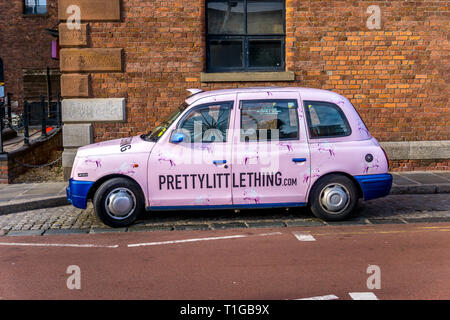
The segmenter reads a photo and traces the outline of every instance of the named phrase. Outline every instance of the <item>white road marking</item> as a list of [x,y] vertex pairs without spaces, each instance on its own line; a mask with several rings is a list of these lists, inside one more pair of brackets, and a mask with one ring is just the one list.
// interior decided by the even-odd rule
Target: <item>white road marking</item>
[[66,247],[87,248],[117,248],[120,246],[118,245],[113,245],[109,246],[105,245],[83,244],[66,244],[46,243],[0,243],[0,246],[20,246],[41,247]]
[[275,235],[279,235],[283,234],[280,232],[273,232],[271,233],[266,233],[255,235],[258,236],[267,236]]
[[[163,245],[172,244],[182,243],[195,242],[203,241],[222,240],[229,239],[242,238],[251,237],[251,235],[231,235],[233,236],[212,237],[202,238],[198,238],[179,240],[164,241],[156,242],[141,243],[135,244],[129,244],[126,246],[130,247],[149,246]],[[279,232],[275,232],[273,233],[269,233],[253,235],[256,236],[267,236],[283,234]]]
[[370,292],[353,292],[349,293],[350,297],[354,300],[378,300],[377,296],[374,293]]
[[128,247],[151,246],[160,245],[170,244],[183,243],[191,242],[204,241],[217,240],[230,239],[237,238],[241,238],[248,237],[245,235],[235,235],[233,236],[214,237],[206,238],[199,238],[180,240],[165,241],[157,242],[142,243],[134,244],[128,244]]
[[295,299],[293,300],[334,300],[339,299],[337,296],[333,295],[325,295],[323,296],[319,296],[307,298]]
[[[202,238],[180,240],[168,241],[155,242],[134,244],[128,244],[128,247],[149,246],[170,244],[203,241],[242,238],[254,236],[266,236],[279,235],[283,233],[279,232],[274,232],[272,233],[266,233],[254,235],[238,235],[218,237]],[[85,248],[118,248],[120,245],[107,245],[85,244],[71,244],[49,243],[28,243],[6,242],[0,242],[0,246],[15,246],[38,247],[62,247]]]
[[307,233],[293,232],[293,235],[300,241],[316,241],[316,240],[311,234]]
[[[375,294],[371,292],[350,292],[349,294],[352,299],[355,300],[379,300]],[[329,295],[319,296],[306,298],[294,299],[295,300],[336,300],[340,298],[335,295],[331,294]]]

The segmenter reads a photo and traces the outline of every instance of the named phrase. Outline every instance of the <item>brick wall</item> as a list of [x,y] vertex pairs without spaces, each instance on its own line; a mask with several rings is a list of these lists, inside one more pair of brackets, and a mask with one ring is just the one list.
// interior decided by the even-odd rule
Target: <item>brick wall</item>
[[57,10],[57,0],[47,0],[47,10],[48,14],[44,16],[31,16],[23,14],[23,0],[9,0],[7,1],[0,1],[0,11],[1,15],[0,32],[0,57],[2,58],[4,66],[6,92],[10,92],[14,94],[13,99],[14,101],[23,99],[24,88],[23,69],[44,69],[48,66],[51,68],[59,68],[59,63],[51,59],[51,42],[54,38],[45,31],[46,28],[52,28],[58,23]]
[[405,171],[426,171],[431,170],[445,171],[450,170],[450,161],[442,159],[443,160],[390,160],[390,171],[396,172]]
[[[381,141],[446,140],[450,138],[448,95],[449,89],[449,13],[450,1],[340,1],[286,0],[286,70],[295,72],[295,81],[266,83],[256,82],[216,83],[200,83],[200,73],[205,71],[205,14],[204,1],[153,1],[123,0],[122,5],[122,22],[90,22],[90,35],[91,47],[124,48],[124,73],[92,73],[92,93],[95,98],[127,97],[127,123],[94,124],[94,140],[99,141],[141,133],[151,129],[186,97],[185,88],[200,87],[204,89],[269,85],[314,87],[332,90],[347,96],[353,102],[373,134]],[[381,7],[381,30],[367,30],[366,23],[369,16],[365,11],[372,3]]]

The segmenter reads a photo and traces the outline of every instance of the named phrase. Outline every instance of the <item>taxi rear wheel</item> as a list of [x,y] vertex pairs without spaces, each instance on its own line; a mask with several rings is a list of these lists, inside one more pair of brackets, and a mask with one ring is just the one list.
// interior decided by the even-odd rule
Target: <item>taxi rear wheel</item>
[[358,201],[358,191],[353,181],[345,176],[336,174],[332,174],[324,177],[316,183],[311,191],[310,202],[310,207],[313,214],[318,218],[328,221],[338,221],[347,219],[354,214]]
[[94,210],[101,221],[105,224],[111,227],[125,227],[131,225],[139,216],[144,210],[144,199],[139,186],[134,182],[125,178],[113,178],[103,183],[95,193],[93,200]]

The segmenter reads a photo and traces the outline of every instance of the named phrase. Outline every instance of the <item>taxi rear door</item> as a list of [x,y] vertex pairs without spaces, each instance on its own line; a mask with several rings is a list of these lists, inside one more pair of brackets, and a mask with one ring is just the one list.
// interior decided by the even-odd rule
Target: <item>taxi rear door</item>
[[237,101],[238,109],[236,114],[235,127],[240,129],[234,137],[232,172],[232,190],[233,204],[237,207],[250,207],[305,206],[307,201],[306,197],[310,181],[310,169],[311,165],[309,147],[307,141],[302,105],[299,93],[294,91],[260,92],[239,93]]

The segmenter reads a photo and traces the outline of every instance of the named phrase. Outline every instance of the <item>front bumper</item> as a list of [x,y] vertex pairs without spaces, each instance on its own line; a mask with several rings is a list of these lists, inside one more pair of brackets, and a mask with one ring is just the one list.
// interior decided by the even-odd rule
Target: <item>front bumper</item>
[[363,195],[364,200],[368,200],[382,197],[387,196],[390,192],[392,185],[392,175],[387,173],[385,174],[363,175],[359,176],[353,176],[358,182],[362,189]]
[[72,205],[78,208],[82,209],[86,209],[87,205],[87,197],[88,193],[94,182],[86,181],[78,181],[71,178],[69,181],[69,185],[66,189],[67,198]]

